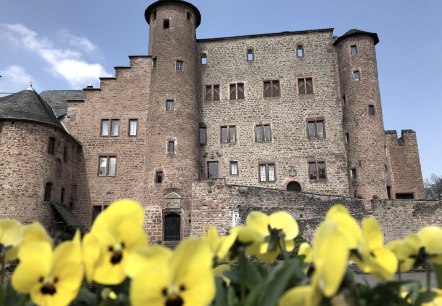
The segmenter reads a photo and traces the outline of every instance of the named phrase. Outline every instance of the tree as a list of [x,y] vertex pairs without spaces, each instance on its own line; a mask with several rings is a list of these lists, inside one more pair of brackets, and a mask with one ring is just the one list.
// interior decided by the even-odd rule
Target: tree
[[442,200],[442,176],[437,176],[436,174],[432,174],[430,178],[425,180],[425,187],[427,194],[427,199],[432,200]]

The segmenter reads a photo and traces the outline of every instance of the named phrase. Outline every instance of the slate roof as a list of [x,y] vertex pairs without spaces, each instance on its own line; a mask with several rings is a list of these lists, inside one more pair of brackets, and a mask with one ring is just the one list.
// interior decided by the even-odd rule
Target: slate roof
[[8,119],[17,120],[31,121],[48,124],[64,129],[51,107],[32,89],[27,89],[11,95],[0,98],[0,121]]
[[379,39],[377,33],[368,32],[357,29],[352,29],[348,31],[343,35],[339,37],[335,40],[334,45],[338,45],[336,44],[345,38],[353,36],[362,35],[370,36],[374,41],[375,46],[378,42],[379,44]]
[[59,118],[67,114],[67,100],[77,100],[81,101],[84,100],[84,94],[83,90],[47,90],[49,91],[44,91],[40,93],[41,98],[46,101],[46,102],[54,111],[58,118]]

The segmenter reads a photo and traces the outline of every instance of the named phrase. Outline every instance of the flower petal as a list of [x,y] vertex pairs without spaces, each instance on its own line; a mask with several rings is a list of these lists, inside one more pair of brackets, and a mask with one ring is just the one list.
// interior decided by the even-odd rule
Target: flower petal
[[269,216],[266,215],[266,214],[259,211],[254,211],[250,213],[249,213],[246,219],[246,227],[251,229],[258,233],[259,233],[260,236],[265,237],[269,235],[270,234],[268,228],[270,221]]
[[274,229],[279,229],[283,231],[285,235],[285,240],[290,240],[296,238],[299,232],[298,224],[297,223],[293,216],[288,213],[283,211],[279,211],[279,212],[272,213],[269,217],[269,223],[271,228]]

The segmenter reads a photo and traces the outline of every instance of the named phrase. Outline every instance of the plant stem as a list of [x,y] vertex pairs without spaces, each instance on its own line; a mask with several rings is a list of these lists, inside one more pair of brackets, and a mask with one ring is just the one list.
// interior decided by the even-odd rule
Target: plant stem
[[431,278],[430,263],[428,262],[426,262],[426,272],[427,280],[426,278],[427,286],[427,291],[430,291],[431,289]]
[[244,286],[245,279],[246,277],[244,267],[245,269],[245,262],[246,258],[244,253],[242,250],[239,255],[239,260],[240,278],[240,300],[243,302],[245,298],[245,284]]
[[279,239],[280,245],[281,250],[284,256],[284,260],[286,263],[289,259],[289,257],[286,250],[285,241],[284,239]]
[[398,280],[401,281],[401,264],[402,263],[398,262],[398,272],[397,270],[398,274]]
[[5,269],[6,263],[5,255],[4,253],[1,257],[1,281],[0,285],[3,286],[5,278],[5,271],[6,273]]

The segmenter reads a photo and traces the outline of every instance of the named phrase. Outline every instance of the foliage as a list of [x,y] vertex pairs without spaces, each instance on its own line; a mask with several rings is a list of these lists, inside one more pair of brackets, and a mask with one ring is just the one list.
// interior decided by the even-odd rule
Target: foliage
[[434,200],[442,200],[442,177],[435,174],[432,174],[430,178],[425,180],[425,187],[427,194],[427,199]]
[[[143,230],[144,215],[143,208],[133,200],[121,200],[114,203],[97,218],[89,233],[81,238],[78,232],[74,237],[51,238],[40,224],[22,225],[12,220],[0,220],[0,257],[2,264],[2,274],[0,290],[0,305],[16,306],[146,306],[302,306],[369,306],[390,305],[417,306],[442,305],[442,227],[428,226],[399,240],[384,245],[383,233],[376,219],[372,217],[365,218],[360,225],[341,204],[333,206],[317,229],[311,244],[298,234],[298,224],[289,213],[277,212],[270,215],[254,211],[246,218],[246,224],[233,228],[228,236],[219,236],[216,228],[212,226],[204,229],[202,238],[189,238],[182,241],[174,251],[160,245],[148,245],[148,238]],[[428,277],[425,286],[416,281],[391,280],[398,274],[418,266],[425,268]],[[360,271],[371,274],[379,280],[374,286],[356,281],[349,264],[350,260],[355,263]],[[16,265],[10,282],[5,280],[5,272]],[[435,273],[438,288],[431,288],[430,273]]]

